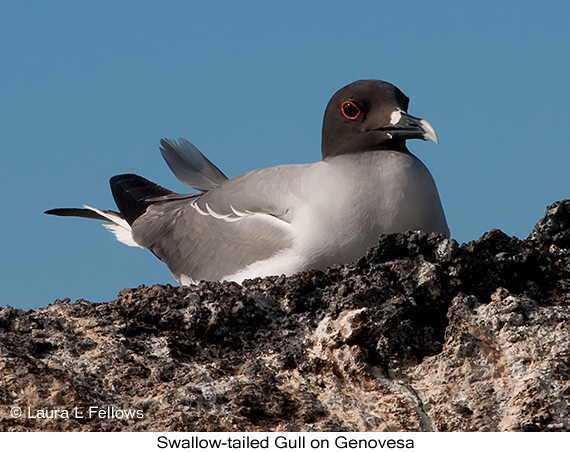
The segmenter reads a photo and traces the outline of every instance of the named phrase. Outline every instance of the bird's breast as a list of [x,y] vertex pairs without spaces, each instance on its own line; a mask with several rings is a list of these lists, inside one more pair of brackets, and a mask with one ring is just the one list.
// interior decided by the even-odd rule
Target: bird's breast
[[432,178],[425,166],[414,155],[393,151],[378,151],[352,155],[343,155],[315,164],[305,180],[305,191],[308,202],[301,206],[292,224],[296,228],[298,245],[307,253],[312,265],[328,265],[355,259],[363,255],[369,247],[377,243],[378,237],[382,234],[412,230],[436,230],[439,222],[446,226],[436,188]]

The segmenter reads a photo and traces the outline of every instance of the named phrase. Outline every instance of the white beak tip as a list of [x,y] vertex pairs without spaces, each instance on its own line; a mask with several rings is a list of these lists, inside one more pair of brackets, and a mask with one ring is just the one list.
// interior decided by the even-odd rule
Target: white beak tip
[[423,130],[425,131],[423,139],[426,141],[432,141],[437,144],[439,144],[439,139],[437,133],[432,125],[427,121],[422,119],[420,122],[421,122]]

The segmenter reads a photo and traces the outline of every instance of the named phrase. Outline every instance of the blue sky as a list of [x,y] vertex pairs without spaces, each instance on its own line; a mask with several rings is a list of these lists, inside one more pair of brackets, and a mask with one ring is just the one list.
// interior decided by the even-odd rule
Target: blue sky
[[2,193],[0,304],[27,309],[46,305],[58,298],[111,301],[122,288],[174,282],[167,268],[149,252],[120,245],[97,221],[52,217],[41,214],[47,208],[89,205],[101,208],[115,208],[107,181],[113,175],[132,171],[174,190],[185,191],[162,161],[158,148],[160,138],[188,138],[230,177],[259,167],[319,161],[321,121],[325,106],[335,90],[357,79],[376,78],[392,82],[411,98],[410,113],[430,121],[439,133],[440,144],[412,141],[408,148],[426,163],[437,182],[453,237],[461,243],[473,240],[494,227],[524,239],[550,203],[570,197],[570,156],[567,136],[570,122],[570,41],[568,34],[570,3],[563,1],[392,2],[374,1],[244,1],[236,2],[66,1],[4,3],[0,17],[1,66],[0,115],[3,160],[0,166]]

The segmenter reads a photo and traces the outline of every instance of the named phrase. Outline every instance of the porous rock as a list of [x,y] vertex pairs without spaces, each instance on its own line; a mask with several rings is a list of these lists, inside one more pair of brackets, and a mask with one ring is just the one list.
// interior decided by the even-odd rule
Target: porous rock
[[[378,244],[356,263],[284,277],[250,280],[243,284],[203,282],[193,287],[156,286],[122,290],[115,301],[100,303],[67,299],[27,312],[7,306],[0,311],[0,429],[4,431],[512,431],[570,431],[570,200],[553,204],[525,241],[494,230],[463,246],[438,234],[407,233],[382,236]],[[10,410],[23,409],[20,416]]]

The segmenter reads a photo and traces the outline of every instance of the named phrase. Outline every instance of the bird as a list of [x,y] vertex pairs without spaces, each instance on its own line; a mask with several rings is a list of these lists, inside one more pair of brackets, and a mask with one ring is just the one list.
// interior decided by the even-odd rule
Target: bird
[[381,235],[408,231],[437,232],[449,237],[450,233],[436,184],[428,169],[406,146],[406,140],[417,139],[439,143],[435,128],[427,121],[408,114],[409,98],[392,83],[368,79],[353,82],[337,91],[326,106],[322,125],[321,160],[310,164],[289,164],[254,170],[229,179],[188,140],[161,139],[160,151],[168,166],[180,182],[195,189],[194,193],[176,193],[135,174],[116,175],[110,179],[111,190],[119,211],[97,209],[86,205],[81,208],[59,208],[46,211],[50,215],[85,217],[104,221],[103,225],[125,244],[148,249],[164,262],[180,285],[192,285],[202,281],[237,281],[273,275],[290,275],[309,269],[322,269],[336,264],[349,263],[363,256],[369,247],[377,244]]

